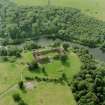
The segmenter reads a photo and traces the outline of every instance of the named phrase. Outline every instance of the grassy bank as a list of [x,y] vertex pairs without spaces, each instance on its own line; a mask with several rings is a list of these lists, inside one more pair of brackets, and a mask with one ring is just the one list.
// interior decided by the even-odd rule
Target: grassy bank
[[[53,83],[39,82],[41,83],[37,83],[36,88],[32,90],[27,91],[27,93],[25,94],[18,89],[16,88],[12,90],[3,96],[4,97],[0,99],[0,105],[15,105],[15,104],[12,98],[12,94],[18,92],[19,92],[21,96],[25,101],[27,103],[30,105],[34,105],[35,102],[38,105],[72,105],[76,105],[76,104],[71,91],[70,88],[65,85],[57,84]],[[46,76],[42,73],[39,73],[31,72],[27,69],[27,65],[26,67],[27,62],[31,62],[33,59],[32,52],[24,52],[26,53],[22,53],[22,58],[19,58],[16,62],[12,63],[8,62],[4,62],[0,63],[0,75],[1,79],[0,84],[0,93],[1,93],[7,90],[11,85],[16,84],[20,81],[21,77],[21,73],[23,72],[23,79],[27,76],[31,77],[40,76],[38,77],[42,77]],[[81,63],[78,56],[74,53],[71,52],[69,55],[69,61],[70,65],[61,65],[63,64],[59,61],[54,61],[53,63],[45,64],[47,73],[50,79],[51,78],[59,78],[64,71],[71,82],[73,76],[79,72]]]
[[[93,16],[97,18],[98,19],[105,20],[105,11],[104,13],[105,8],[104,3],[105,5],[105,0],[50,0],[50,4],[53,6],[69,7],[71,7],[76,8],[81,10],[85,13],[91,16]],[[33,6],[44,6],[48,5],[48,0],[28,0],[30,1],[26,0],[16,0],[16,2],[18,5]]]

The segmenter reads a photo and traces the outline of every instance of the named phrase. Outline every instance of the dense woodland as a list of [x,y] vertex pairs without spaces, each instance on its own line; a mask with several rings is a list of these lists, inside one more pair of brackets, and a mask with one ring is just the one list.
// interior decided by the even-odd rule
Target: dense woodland
[[[7,43],[15,43],[15,44],[23,42],[23,40],[25,40],[28,38],[32,39],[36,38],[40,36],[47,36],[51,37],[60,38],[66,40],[77,42],[81,44],[83,44],[90,47],[95,47],[103,44],[105,39],[105,22],[100,21],[93,18],[85,15],[80,12],[82,11],[72,8],[61,8],[43,7],[19,7],[12,4],[11,5],[13,6],[5,6],[1,12],[1,20],[0,37],[4,39],[2,42]],[[101,47],[104,48],[104,46]]]
[[105,97],[105,65],[102,66],[102,65],[93,58],[93,56],[89,54],[88,50],[84,49],[80,49],[76,48],[75,51],[76,52],[77,52],[80,57],[80,58],[82,62],[81,70],[79,74],[75,76],[72,84],[72,90],[74,94],[75,98],[78,103],[78,105],[105,105],[105,99],[104,101]]

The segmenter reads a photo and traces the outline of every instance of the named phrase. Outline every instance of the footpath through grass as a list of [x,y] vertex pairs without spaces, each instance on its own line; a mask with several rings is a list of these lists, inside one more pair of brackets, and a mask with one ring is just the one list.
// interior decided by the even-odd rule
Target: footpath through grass
[[0,105],[18,105],[13,101],[12,97],[12,93],[13,94],[18,92],[24,101],[29,105],[76,105],[76,103],[73,96],[71,91],[69,87],[60,85],[60,84],[49,83],[41,82],[42,83],[38,83],[36,88],[32,89],[34,90],[29,90],[28,92],[23,94],[19,89],[14,90],[13,92],[6,95],[5,98],[4,97],[1,101],[0,99]]
[[[29,105],[65,105],[76,105],[76,103],[73,96],[71,91],[70,88],[65,85],[57,84],[53,83],[42,82],[38,83],[37,82],[36,88],[32,90],[27,91],[27,93],[25,94],[23,93],[18,89],[17,88],[12,91],[8,93],[2,98],[0,100],[0,105],[16,105],[12,98],[13,93],[15,93],[19,92],[21,96],[25,101]],[[23,73],[23,78],[27,77],[25,76],[32,77],[38,76],[40,77],[44,77],[45,75],[41,72],[42,73],[30,72],[27,67],[27,62],[31,62],[33,59],[32,52],[26,52],[22,54],[22,58],[18,59],[16,62],[12,63],[8,62],[4,62],[0,63],[0,78],[1,76],[0,83],[0,93],[1,93],[10,87],[11,85],[16,84],[20,81],[21,77],[21,73]],[[79,57],[74,53],[70,52],[72,53],[69,53],[69,65],[61,65],[63,64],[59,61],[54,61],[53,63],[45,64],[46,69],[48,76],[52,78],[54,77],[59,78],[64,71],[71,82],[72,77],[79,72],[81,64]]]

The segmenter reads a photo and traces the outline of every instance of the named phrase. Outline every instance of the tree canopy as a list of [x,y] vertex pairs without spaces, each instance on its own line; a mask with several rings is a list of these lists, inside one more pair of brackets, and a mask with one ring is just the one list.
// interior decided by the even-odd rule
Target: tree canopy
[[[47,36],[51,37],[60,38],[64,40],[74,41],[87,46],[91,47],[95,47],[98,45],[103,43],[105,38],[105,22],[100,21],[86,15],[82,14],[80,10],[72,8],[68,8],[44,7],[24,7],[12,6],[8,6],[3,12],[4,15],[3,18],[1,16],[1,22],[2,26],[0,32],[0,37],[5,38],[11,39],[14,41],[22,41],[22,39],[33,38],[35,38],[41,36]],[[9,41],[8,42],[9,44]]]

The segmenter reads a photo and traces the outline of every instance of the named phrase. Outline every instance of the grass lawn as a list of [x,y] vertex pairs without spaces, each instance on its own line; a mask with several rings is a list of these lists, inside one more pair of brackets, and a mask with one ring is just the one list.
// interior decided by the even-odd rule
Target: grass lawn
[[[49,83],[40,82],[34,90],[29,91],[25,94],[24,94],[17,89],[13,91],[12,91],[7,94],[1,99],[0,100],[0,105],[16,105],[13,100],[12,98],[12,94],[15,92],[19,92],[24,100],[29,104],[27,105],[36,105],[34,104],[41,105],[76,105],[75,101],[72,95],[70,88],[65,85],[64,86],[59,84]],[[2,63],[0,63],[0,78],[1,76],[0,85],[0,93],[1,93],[6,90],[12,85],[17,83],[21,78],[21,73],[23,73],[23,78],[27,76],[31,77],[35,77],[36,75],[42,77],[46,76],[41,72],[35,73],[37,72],[30,72],[27,68],[26,62],[31,62],[33,59],[32,52],[25,52],[23,53],[22,54],[22,58],[18,59],[16,62],[12,63],[8,62]],[[70,59],[68,60],[69,64],[70,65],[63,65],[60,60],[56,61],[52,61],[54,62],[48,64],[44,64],[45,68],[46,66],[46,71],[49,77],[55,77],[57,78],[61,76],[61,74],[65,72],[70,81],[75,74],[79,72],[81,63],[80,62],[79,57],[75,54],[71,52],[71,53],[68,54]]]
[[63,74],[61,73],[66,73],[66,74],[70,81],[71,81],[71,80],[75,74],[79,72],[80,70],[80,64],[81,66],[80,61],[77,55],[73,53],[71,53],[67,55],[70,55],[68,56],[69,58],[67,63],[66,64],[62,64],[62,62],[58,60],[53,62],[49,64],[46,64],[45,67],[47,72],[50,77],[56,77],[56,78],[61,76]]
[[[93,16],[97,18],[98,19],[105,20],[105,10],[104,12],[105,8],[105,0],[50,0],[51,4],[51,5],[56,6],[67,7],[71,7],[76,8],[81,10],[85,13],[91,16]],[[37,6],[35,5],[40,6],[44,6],[48,4],[48,0],[16,0],[16,3],[19,5],[33,6]]]
[[20,97],[24,97],[22,99],[29,105],[76,105],[76,103],[73,96],[71,91],[69,87],[58,84],[50,83],[41,82],[37,84],[36,88],[35,88],[32,90],[28,90],[26,94],[25,92],[24,94],[20,91],[18,89],[13,91],[13,92],[8,94],[6,97],[1,100],[0,101],[0,105],[17,105],[13,100],[11,96],[13,93],[17,93],[17,92],[22,96]]
[[2,92],[10,87],[18,82],[21,78],[21,72],[26,68],[25,65],[22,65],[28,62],[28,60],[29,62],[31,58],[32,60],[32,54],[29,52],[22,55],[24,56],[22,58],[17,60],[17,61],[13,63],[7,62],[3,62],[1,63],[0,61],[0,79],[1,77],[0,82],[0,93],[2,93]]
[[7,89],[12,85],[16,84],[20,79],[20,75],[21,69],[20,71],[21,67],[20,69],[19,66],[15,64],[9,63],[0,63],[0,93]]
[[[68,54],[68,58],[69,58],[66,64],[61,64],[63,63],[59,60],[55,60],[50,63],[44,64],[41,65],[45,67],[46,74],[47,72],[49,79],[50,77],[53,78],[57,78],[61,77],[62,73],[65,73],[67,76],[69,80],[70,81],[71,81],[74,75],[77,74],[80,70],[81,63],[79,58],[76,54],[71,52],[71,53]],[[45,75],[41,72],[30,72],[30,71],[25,69],[23,72],[24,78],[25,76],[29,77],[33,77],[37,76],[41,77],[45,77]]]

